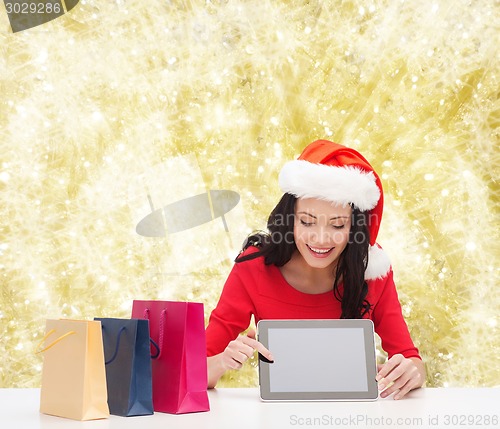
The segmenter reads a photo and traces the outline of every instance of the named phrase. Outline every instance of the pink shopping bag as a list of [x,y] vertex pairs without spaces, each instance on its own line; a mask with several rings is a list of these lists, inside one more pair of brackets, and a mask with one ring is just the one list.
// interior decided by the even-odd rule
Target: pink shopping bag
[[207,376],[206,344],[204,322],[204,312],[203,303],[163,301],[149,301],[133,300],[132,318],[140,318],[149,320],[151,338],[157,346],[159,351],[153,350],[158,356],[152,360],[153,403],[154,411],[176,414],[210,411],[207,390],[208,381]]

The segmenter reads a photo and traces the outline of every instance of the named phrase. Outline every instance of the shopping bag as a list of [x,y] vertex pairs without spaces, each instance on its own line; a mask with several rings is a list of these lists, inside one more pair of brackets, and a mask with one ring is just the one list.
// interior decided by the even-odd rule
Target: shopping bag
[[101,322],[104,350],[109,410],[111,414],[121,416],[153,415],[152,390],[152,378],[149,329],[149,322],[145,320],[133,319],[95,318]]
[[131,317],[149,319],[150,335],[159,350],[158,358],[152,360],[153,388],[153,403],[155,411],[177,414],[196,412],[209,411],[209,403],[207,391],[207,371],[206,350],[203,303],[163,301],[146,301],[134,300]]
[[47,414],[78,420],[88,420],[106,418],[110,415],[107,402],[107,391],[101,325],[100,321],[70,320],[65,319],[55,320],[48,319],[46,323],[46,335],[38,347],[39,353],[44,353],[40,400],[40,412]]

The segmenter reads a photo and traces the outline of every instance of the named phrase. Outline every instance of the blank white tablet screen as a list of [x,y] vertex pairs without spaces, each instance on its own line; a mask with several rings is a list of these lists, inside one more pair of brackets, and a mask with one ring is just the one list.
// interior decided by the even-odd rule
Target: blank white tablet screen
[[[274,357],[274,363],[270,365],[270,392],[302,392],[306,391],[327,392],[337,391],[342,392],[368,391],[363,328],[328,328],[306,329],[297,328],[283,329],[274,329],[270,328],[268,334],[269,349]],[[294,344],[294,353],[290,353],[290,343]]]

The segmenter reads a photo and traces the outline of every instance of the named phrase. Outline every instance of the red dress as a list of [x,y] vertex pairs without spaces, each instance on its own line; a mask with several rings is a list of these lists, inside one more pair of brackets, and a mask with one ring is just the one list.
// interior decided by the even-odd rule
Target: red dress
[[[227,279],[217,305],[211,314],[206,331],[207,343],[207,355],[212,356],[220,353],[242,332],[248,328],[253,314],[256,323],[263,319],[339,319],[341,314],[341,305],[332,292],[317,294],[309,294],[298,291],[287,282],[276,265],[265,265],[263,256],[258,258],[235,264]],[[368,280],[368,293],[366,298],[371,305],[371,311],[364,317],[373,320],[375,332],[380,336],[383,348],[390,356],[399,353],[407,358],[414,357],[420,358],[418,350],[414,345],[402,314],[401,307],[393,279],[393,272],[390,270],[382,279]]]

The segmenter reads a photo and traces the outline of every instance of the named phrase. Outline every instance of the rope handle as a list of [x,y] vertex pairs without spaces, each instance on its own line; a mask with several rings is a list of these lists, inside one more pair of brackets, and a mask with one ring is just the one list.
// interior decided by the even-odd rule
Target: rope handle
[[159,357],[160,353],[160,349],[157,343],[151,338],[150,337],[150,342],[156,350],[156,353],[153,355],[151,355],[151,359],[157,359]]
[[54,333],[55,333],[55,329],[50,329],[38,344],[35,350],[36,350],[35,354],[38,354],[44,352],[49,349],[51,348],[65,338],[71,335],[77,333],[74,331],[70,331],[65,334],[62,335],[50,344],[44,348],[40,350],[40,348],[44,342],[48,339],[48,337]]
[[[154,359],[159,359],[162,354],[162,350],[161,346],[163,345],[165,326],[167,313],[167,309],[163,309],[160,315],[159,339],[158,344],[151,339],[150,340],[158,352],[150,357]],[[143,314],[144,319],[149,320],[150,314],[150,309],[145,307]]]
[[[121,336],[122,334],[126,329],[126,328],[124,325],[119,331],[117,336],[117,340],[114,352],[112,356],[109,360],[105,361],[105,365],[107,365],[111,363],[115,360],[117,356],[120,343]],[[103,331],[105,328],[103,325],[102,327]]]

